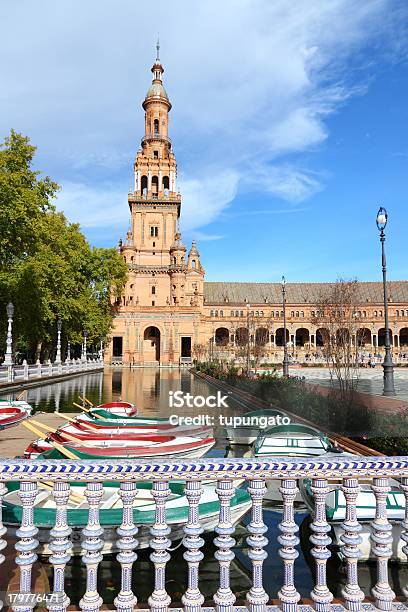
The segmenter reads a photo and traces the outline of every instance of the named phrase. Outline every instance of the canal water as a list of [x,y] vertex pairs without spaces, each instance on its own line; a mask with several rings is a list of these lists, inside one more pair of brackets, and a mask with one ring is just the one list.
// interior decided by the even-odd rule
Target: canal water
[[[128,400],[138,406],[139,414],[164,416],[173,415],[197,417],[208,413],[214,420],[217,443],[209,455],[217,457],[235,456],[240,457],[251,451],[246,447],[228,448],[223,427],[219,426],[219,415],[228,416],[245,412],[248,408],[231,398],[227,400],[228,408],[196,407],[192,406],[172,407],[169,399],[174,392],[181,391],[186,395],[209,397],[216,394],[216,390],[205,382],[194,377],[186,370],[146,368],[142,369],[111,369],[29,389],[27,401],[32,404],[35,412],[78,412],[73,402],[79,403],[79,396],[86,397],[95,404],[120,399]],[[283,563],[279,556],[278,525],[281,519],[281,508],[274,502],[265,502],[264,520],[268,527],[267,558],[264,565],[264,586],[271,598],[276,598],[283,581]],[[300,529],[299,555],[295,565],[296,586],[302,597],[309,597],[314,583],[314,566],[310,551],[308,526],[310,518],[306,508],[298,507],[295,517]],[[248,513],[236,527],[235,535],[236,545],[234,549],[235,559],[231,566],[231,587],[238,600],[243,600],[251,585],[251,564],[245,539],[247,535],[246,526],[250,520]],[[205,538],[204,559],[200,565],[200,588],[209,603],[218,587],[219,568],[214,556],[213,534],[206,533]],[[179,601],[187,586],[187,565],[183,558],[183,547],[179,546],[172,554],[172,559],[166,569],[166,588],[174,601]],[[99,590],[106,604],[111,604],[120,588],[120,566],[113,555],[104,557],[99,569]],[[149,551],[141,550],[134,567],[134,590],[140,602],[146,602],[153,589],[154,570],[149,558]],[[66,572],[66,589],[72,604],[77,605],[85,587],[85,568],[80,558],[73,558],[68,565]],[[334,557],[328,561],[328,584],[335,597],[341,597],[341,591],[345,581],[345,567]],[[376,580],[376,568],[374,564],[359,564],[359,583],[368,596]],[[408,572],[406,566],[391,564],[390,577],[392,587],[398,596],[407,582]],[[43,566],[52,585],[52,567],[43,559]],[[12,400],[12,394],[2,396]]]

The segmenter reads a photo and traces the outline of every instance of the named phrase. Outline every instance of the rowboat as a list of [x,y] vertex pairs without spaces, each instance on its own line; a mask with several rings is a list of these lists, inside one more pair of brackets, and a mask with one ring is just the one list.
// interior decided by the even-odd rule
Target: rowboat
[[[283,425],[270,428],[261,432],[256,440],[254,447],[254,455],[257,457],[312,457],[326,454],[332,451],[337,452],[333,447],[330,441],[323,433],[312,427],[298,423],[291,423],[288,425]],[[267,490],[266,499],[281,502],[282,498],[280,491],[280,482],[275,480],[270,480],[266,482]],[[298,492],[295,498],[296,504],[303,503],[302,495]]]
[[282,424],[282,417],[290,420],[286,413],[275,409],[261,409],[254,411],[248,412],[240,416],[231,417],[234,423],[226,425],[226,436],[230,444],[250,445],[255,441],[261,431],[270,427]]
[[26,410],[17,406],[5,406],[0,408],[0,430],[7,428],[14,425],[27,418],[28,414]]
[[96,426],[102,425],[105,426],[109,425],[113,427],[129,427],[151,425],[149,426],[170,425],[168,418],[160,417],[145,417],[137,416],[129,417],[119,416],[101,408],[94,408],[88,413],[82,413],[77,416],[78,420],[88,423],[92,423]]
[[[122,521],[122,504],[119,494],[118,484],[106,482],[103,487],[103,495],[99,512],[100,522],[104,529],[102,554],[110,554],[118,551],[117,542],[118,536],[116,530]],[[41,545],[35,551],[44,556],[52,554],[49,548],[50,530],[54,527],[56,518],[56,506],[50,489],[40,485],[33,509],[33,521],[39,531],[36,537]],[[136,484],[138,490],[133,509],[133,519],[139,530],[137,537],[139,543],[138,548],[148,548],[151,537],[149,528],[155,523],[155,504],[151,492],[152,487],[151,483],[140,482]],[[89,506],[84,495],[85,485],[81,483],[72,483],[71,492],[75,494],[74,498],[70,497],[67,506],[67,522],[72,528],[72,555],[80,555],[82,550],[82,530],[87,524]],[[166,504],[166,522],[172,528],[168,537],[173,541],[184,537],[184,527],[188,521],[189,505],[184,492],[184,484],[180,482],[169,482],[171,494]],[[206,531],[212,532],[219,521],[220,503],[213,483],[202,484],[203,492],[200,499],[198,510],[201,527]],[[18,483],[7,483],[8,492],[3,498],[3,523],[9,527],[8,533],[12,538],[22,522],[22,510]],[[235,525],[251,507],[250,495],[242,489],[236,489],[231,501],[231,520]]]
[[54,448],[52,441],[62,443],[68,452],[74,453],[79,459],[124,459],[149,458],[156,459],[182,456],[184,458],[199,458],[206,454],[214,445],[216,440],[212,437],[196,438],[189,436],[180,437],[172,436],[148,436],[142,439],[121,441],[114,438],[106,440],[91,440],[87,442],[86,446],[82,443],[69,442],[59,438],[58,433],[50,434],[49,439],[38,439],[30,444],[25,451],[25,456],[31,459],[46,451],[47,458],[64,458],[60,452]]
[[[359,546],[361,553],[360,561],[365,561],[376,558],[372,553],[370,536],[372,532],[369,524],[375,519],[376,501],[374,493],[369,482],[359,482],[360,488],[356,502],[356,517],[363,529],[358,533],[362,538],[362,542]],[[401,541],[402,523],[405,518],[405,497],[396,480],[390,479],[390,491],[387,496],[386,501],[387,516],[392,526],[393,538],[391,559],[407,562],[407,557],[402,551],[405,542]],[[340,483],[329,483],[330,491],[326,498],[326,513],[327,521],[332,525],[333,535],[333,546],[340,559],[345,559],[342,551],[343,543],[340,537],[344,532],[341,526],[346,517],[346,501]],[[305,503],[310,510],[314,511],[314,500],[310,479],[305,479],[298,485]]]
[[106,440],[114,437],[117,440],[129,440],[142,439],[154,435],[164,435],[205,437],[214,435],[212,427],[206,426],[179,426],[167,425],[160,428],[154,426],[122,427],[92,427],[88,424],[81,423],[80,420],[58,427],[58,434],[68,440],[68,436],[72,436],[85,441],[92,439],[95,440]]
[[26,411],[27,414],[30,414],[32,410],[32,406],[30,404],[23,400],[0,400],[0,409],[5,408],[12,407],[16,407]]
[[120,400],[106,403],[99,405],[94,409],[108,411],[111,417],[126,417],[133,416],[137,414],[137,408],[134,404]]
[[298,423],[289,423],[291,424],[272,427],[261,432],[256,440],[254,448],[254,455],[257,457],[271,456],[290,457],[307,457],[318,456],[326,453],[333,449],[331,442],[323,433],[312,427]]

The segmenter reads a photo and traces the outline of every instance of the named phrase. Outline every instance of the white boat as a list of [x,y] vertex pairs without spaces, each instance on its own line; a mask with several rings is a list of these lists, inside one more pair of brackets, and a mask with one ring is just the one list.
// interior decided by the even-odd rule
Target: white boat
[[[254,446],[254,456],[257,457],[313,457],[327,454],[335,450],[330,441],[323,433],[309,426],[298,423],[290,423],[292,424],[273,427],[265,430],[259,434]],[[282,496],[280,492],[280,481],[276,480],[270,480],[266,482],[267,490],[266,499],[282,503]],[[303,504],[302,495],[298,492],[295,499],[296,504]]]
[[[360,489],[356,503],[356,517],[363,529],[358,534],[363,538],[360,547],[361,554],[360,561],[367,561],[375,558],[371,551],[372,545],[370,536],[372,532],[371,523],[375,517],[376,501],[374,493],[369,482],[360,482]],[[408,561],[406,556],[402,551],[402,547],[406,544],[401,540],[402,522],[405,517],[405,497],[396,480],[390,479],[390,491],[387,496],[386,504],[387,508],[387,517],[392,526],[393,543],[391,560]],[[341,539],[344,532],[341,525],[346,515],[346,501],[340,483],[330,483],[330,490],[326,499],[326,514],[328,522],[332,525],[333,535],[333,546],[340,558],[345,559],[342,550],[344,544]],[[300,483],[300,488],[303,499],[310,510],[314,511],[314,498],[311,489],[311,479],[306,479]]]
[[286,413],[282,411],[274,409],[262,409],[246,413],[242,415],[235,415],[231,417],[225,417],[233,423],[226,425],[226,436],[230,444],[250,445],[255,441],[261,431],[268,428],[290,422],[290,419]]
[[[122,506],[118,485],[113,483],[104,483],[102,500],[100,506],[100,522],[104,529],[102,554],[110,554],[118,551],[117,544],[118,536],[116,530],[122,520]],[[39,532],[36,536],[40,544],[37,550],[41,555],[47,556],[51,554],[49,546],[50,532],[55,523],[56,507],[50,488],[45,488],[40,484],[33,511],[33,520]],[[133,509],[133,519],[139,530],[136,537],[139,542],[138,548],[148,548],[151,537],[149,528],[155,523],[155,503],[151,493],[151,484],[141,482],[137,484],[138,490]],[[188,521],[189,506],[184,491],[184,483],[176,481],[169,483],[171,494],[166,504],[166,520],[171,529],[169,536],[170,540],[179,540],[184,537],[184,527]],[[71,485],[72,497],[68,500],[67,510],[68,522],[72,529],[73,555],[80,555],[82,551],[82,530],[87,524],[89,506],[84,495],[85,485]],[[219,521],[220,505],[214,482],[201,485],[203,490],[199,504],[199,522],[204,530],[212,532]],[[3,497],[3,523],[8,526],[8,533],[12,538],[21,523],[22,513],[21,501],[19,495],[18,483],[8,483],[9,492]],[[231,500],[231,514],[233,524],[237,523],[251,507],[251,498],[245,490],[237,488]]]

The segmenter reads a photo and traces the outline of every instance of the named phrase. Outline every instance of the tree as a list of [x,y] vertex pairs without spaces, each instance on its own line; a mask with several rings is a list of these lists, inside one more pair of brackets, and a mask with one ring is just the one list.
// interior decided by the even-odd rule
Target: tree
[[347,281],[340,278],[323,292],[317,302],[316,315],[313,322],[320,330],[323,342],[322,351],[330,373],[331,379],[335,380],[343,400],[349,400],[358,386],[360,360],[359,349],[362,331],[360,327],[361,320],[359,314],[358,306],[361,301],[358,294],[359,290],[358,280]]
[[69,223],[62,213],[58,213],[51,201],[59,187],[49,179],[38,179],[38,173],[31,168],[35,148],[31,146],[26,138],[12,132],[0,151],[0,182],[6,195],[1,195],[0,226],[7,226],[7,220],[11,218],[13,228],[7,231],[0,248],[0,321],[2,332],[1,343],[5,336],[5,305],[10,299],[15,305],[14,337],[18,339],[17,348],[31,358],[51,357],[55,347],[56,320],[59,316],[63,322],[63,343],[81,344],[84,328],[88,331],[90,344],[108,335],[111,328],[115,297],[119,296],[126,280],[127,268],[119,254],[113,249],[91,248],[77,224]]

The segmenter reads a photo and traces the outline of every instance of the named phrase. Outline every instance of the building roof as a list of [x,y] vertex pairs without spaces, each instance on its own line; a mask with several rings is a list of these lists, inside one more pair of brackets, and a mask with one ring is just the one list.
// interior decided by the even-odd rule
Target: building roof
[[[229,303],[234,304],[243,303],[263,304],[267,303],[274,304],[280,304],[282,300],[281,283],[215,282],[204,282],[204,296],[206,305],[213,304]],[[304,303],[311,304],[318,302],[329,288],[333,286],[333,283],[286,283],[286,297],[287,303],[300,304]],[[383,287],[382,282],[357,282],[361,303],[383,303]],[[390,302],[408,302],[408,281],[391,281],[387,283]]]

